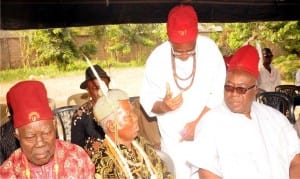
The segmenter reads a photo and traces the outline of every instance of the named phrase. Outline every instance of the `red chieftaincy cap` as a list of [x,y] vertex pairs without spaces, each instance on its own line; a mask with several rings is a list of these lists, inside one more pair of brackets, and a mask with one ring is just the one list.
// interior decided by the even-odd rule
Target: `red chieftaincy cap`
[[196,39],[198,32],[198,18],[196,13],[193,7],[189,5],[180,5],[176,6],[169,12],[167,26],[167,31],[168,37],[171,42],[178,43],[184,43],[191,42]]
[[22,81],[13,86],[8,92],[6,96],[7,100],[7,104],[11,111],[13,116],[14,128],[18,128],[27,124],[40,120],[53,120],[53,114],[48,103],[47,92],[43,83],[39,81]]
[[255,76],[257,80],[258,79],[259,73],[258,67],[259,59],[259,55],[257,51],[254,47],[250,45],[246,45],[238,49],[231,59],[228,68],[228,72],[236,69],[246,71]]

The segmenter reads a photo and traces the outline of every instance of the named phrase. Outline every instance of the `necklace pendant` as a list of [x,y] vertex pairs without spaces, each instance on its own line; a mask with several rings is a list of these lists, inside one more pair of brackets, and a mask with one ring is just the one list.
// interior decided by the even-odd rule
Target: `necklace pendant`
[[[185,78],[182,78],[177,74],[176,69],[175,58],[173,55],[171,58],[172,64],[172,68],[173,76],[176,86],[182,91],[187,91],[193,84],[196,72],[196,57],[197,56],[193,55],[193,65],[191,74]],[[185,82],[183,81],[187,81],[188,80],[190,81],[188,85],[184,87],[181,85],[180,85],[178,81]]]

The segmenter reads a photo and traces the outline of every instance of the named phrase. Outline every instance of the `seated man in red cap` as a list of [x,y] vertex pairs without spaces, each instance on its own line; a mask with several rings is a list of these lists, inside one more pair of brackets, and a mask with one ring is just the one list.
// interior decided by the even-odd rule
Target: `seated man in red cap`
[[94,107],[94,113],[97,124],[101,126],[106,134],[104,140],[94,139],[89,140],[85,148],[95,164],[96,172],[95,176],[100,179],[105,178],[120,178],[125,179],[144,178],[163,179],[174,178],[168,171],[163,162],[159,157],[156,152],[146,140],[138,136],[139,127],[138,122],[138,118],[134,111],[133,107],[130,103],[128,95],[123,90],[113,89],[108,91],[107,95],[100,97]]
[[94,178],[94,173],[95,169],[93,164],[89,157],[83,149],[76,145],[56,139],[56,123],[52,112],[48,104],[47,92],[42,82],[36,81],[22,81],[12,87],[7,94],[7,104],[11,115],[12,115],[15,131],[15,136],[19,141],[21,147],[14,152],[0,167],[0,178],[57,178],[55,179],[62,178]]
[[259,75],[258,66],[259,57],[256,49],[249,45],[242,47],[235,53],[230,61],[224,87],[224,103],[206,113],[196,127],[194,145],[190,152],[193,156],[188,160],[194,168],[198,172],[201,179],[219,179],[223,178],[234,179],[272,179],[276,178],[281,179],[296,179],[300,178],[300,146],[299,139],[295,130],[288,120],[282,113],[271,107],[263,104],[257,103],[255,100],[258,90],[257,81]]
[[156,48],[151,54],[147,60],[145,70],[143,84],[141,88],[140,101],[147,114],[151,117],[156,116],[161,136],[161,150],[169,154],[174,161],[176,173],[176,178],[190,178],[190,169],[186,164],[186,157],[189,155],[188,150],[193,139],[195,126],[201,118],[209,109],[221,104],[223,97],[223,85],[226,73],[226,69],[222,54],[213,40],[205,36],[198,35],[198,19],[196,11],[192,6],[186,5],[178,5],[171,9],[168,16],[167,27],[167,33],[169,41],[165,42]]

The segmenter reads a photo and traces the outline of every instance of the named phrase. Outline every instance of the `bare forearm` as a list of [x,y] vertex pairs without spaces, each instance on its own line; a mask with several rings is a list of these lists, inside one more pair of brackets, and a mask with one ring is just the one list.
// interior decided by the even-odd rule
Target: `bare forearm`
[[203,169],[200,169],[198,170],[199,178],[204,179],[220,179],[222,178],[217,175],[207,170]]
[[166,106],[164,102],[160,101],[158,101],[154,103],[152,110],[153,113],[159,114],[163,114],[171,110],[167,107],[169,106]]
[[208,112],[210,109],[211,108],[209,108],[206,106],[205,106],[196,120],[197,122],[198,123],[204,114]]
[[297,154],[292,161],[290,167],[289,171],[290,175],[290,179],[299,179],[300,177],[300,154]]

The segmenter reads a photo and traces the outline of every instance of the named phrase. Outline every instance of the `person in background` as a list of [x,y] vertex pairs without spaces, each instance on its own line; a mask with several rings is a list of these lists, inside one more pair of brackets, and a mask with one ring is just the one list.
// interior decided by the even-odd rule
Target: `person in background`
[[14,151],[10,156],[0,167],[0,178],[57,178],[86,178],[90,179],[94,178],[95,169],[91,160],[85,151],[79,146],[63,141],[56,139],[56,122],[48,103],[47,92],[43,83],[39,81],[21,81],[13,86],[7,93],[7,104],[14,123],[15,132],[15,136],[19,141],[21,147]]
[[104,140],[90,138],[87,142],[85,149],[94,162],[96,169],[96,178],[102,179],[103,178],[126,178],[130,179],[137,178],[151,178],[162,179],[173,178],[164,165],[163,161],[158,156],[155,151],[146,140],[141,137],[138,137],[138,132],[139,128],[137,115],[135,113],[131,104],[130,104],[128,95],[124,91],[117,89],[112,89],[108,91],[107,95],[99,98],[93,109],[97,124],[101,126],[106,134]]
[[198,35],[198,18],[194,8],[189,5],[177,5],[170,10],[167,23],[167,34],[169,40],[155,48],[148,58],[146,63],[144,77],[140,95],[140,101],[147,114],[151,117],[156,116],[161,136],[161,150],[171,156],[175,166],[176,178],[191,178],[190,168],[186,163],[186,157],[189,155],[188,150],[193,139],[195,126],[204,114],[211,108],[221,103],[223,96],[223,83],[225,78],[226,68],[222,55],[214,41],[205,36]]
[[[82,82],[80,86],[81,89],[86,89],[90,96],[90,100],[80,106],[78,110],[74,114],[72,118],[71,129],[71,142],[80,146],[84,147],[86,141],[89,137],[93,137],[103,139],[104,135],[103,129],[95,123],[94,115],[93,112],[93,108],[97,100],[101,96],[98,92],[100,88],[99,83],[95,75],[90,67],[88,67],[85,72],[85,81]],[[110,78],[104,70],[98,65],[93,66],[98,75],[108,88],[110,82]]]
[[272,65],[273,55],[270,49],[268,48],[263,48],[262,52],[263,60],[263,65],[259,68],[259,72],[258,87],[263,90],[266,91],[275,91],[275,87],[281,84],[281,80],[279,70],[277,69]]
[[224,103],[206,113],[196,127],[195,138],[193,146],[189,152],[193,155],[188,160],[194,171],[199,173],[200,179],[219,179],[223,178],[234,179],[259,179],[276,179],[288,179],[286,178],[296,179],[300,178],[300,142],[295,130],[286,117],[280,112],[266,105],[258,103],[255,100],[258,90],[257,81],[259,75],[258,66],[259,58],[257,50],[253,46],[247,45],[237,50],[230,62],[224,87]]
[[296,86],[300,86],[300,70],[299,68],[296,72],[295,77],[295,84]]

